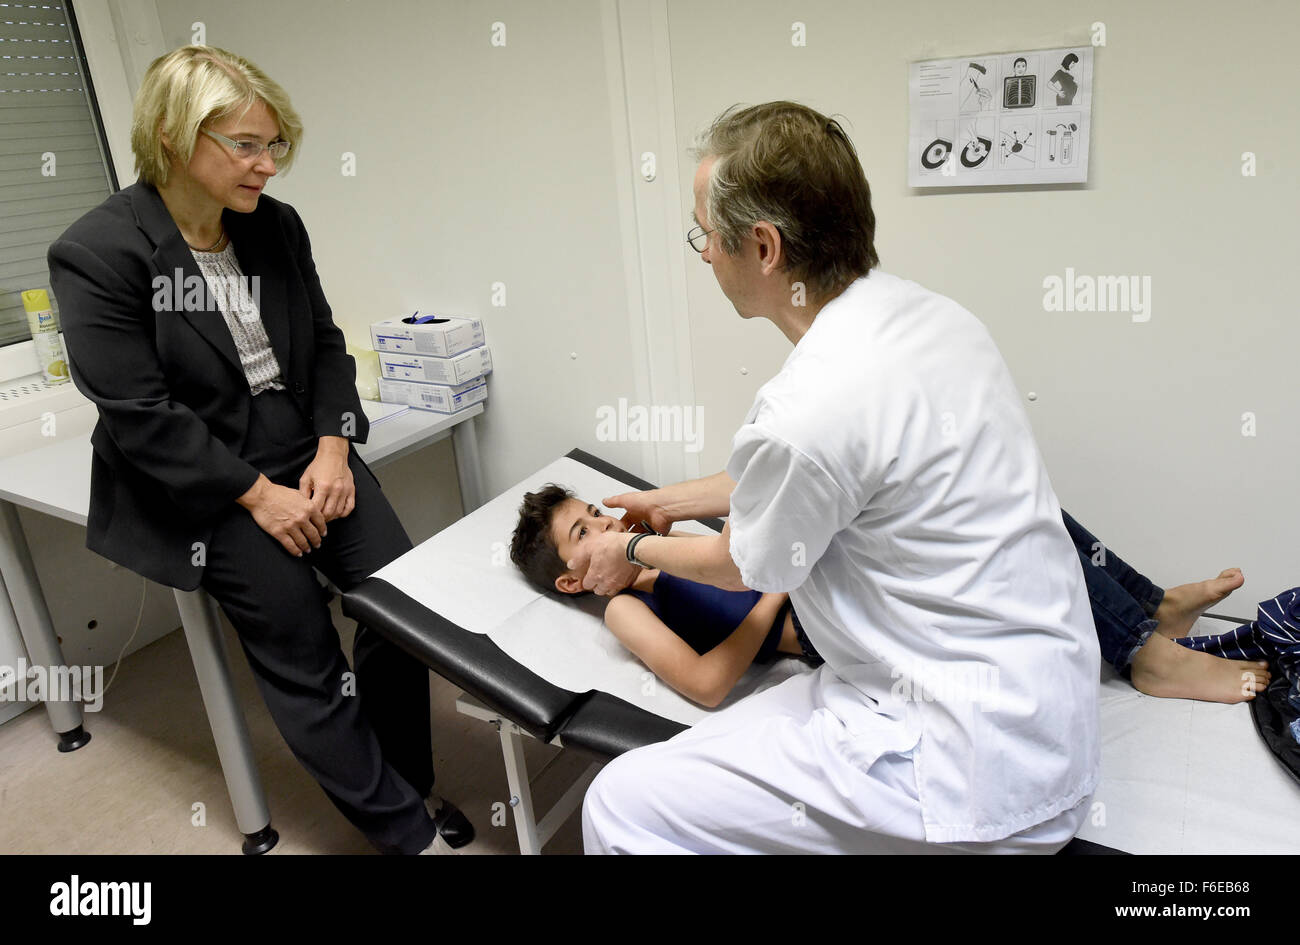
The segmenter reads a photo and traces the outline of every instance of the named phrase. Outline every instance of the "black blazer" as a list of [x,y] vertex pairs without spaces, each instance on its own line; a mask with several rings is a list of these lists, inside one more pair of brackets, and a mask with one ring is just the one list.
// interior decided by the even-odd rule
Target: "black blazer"
[[[49,249],[48,262],[74,383],[98,407],[99,419],[91,438],[94,449],[86,547],[158,583],[191,591],[199,585],[212,525],[257,479],[259,471],[239,457],[248,429],[251,393],[232,337],[216,302],[206,291],[196,310],[176,310],[172,284],[180,270],[181,287],[203,285],[201,272],[155,187],[141,181],[118,192],[70,226]],[[355,387],[355,366],[322,292],[301,218],[292,207],[262,194],[252,214],[225,210],[222,218],[244,276],[259,276],[259,310],[284,381],[319,436],[334,435],[365,443],[369,427]]]

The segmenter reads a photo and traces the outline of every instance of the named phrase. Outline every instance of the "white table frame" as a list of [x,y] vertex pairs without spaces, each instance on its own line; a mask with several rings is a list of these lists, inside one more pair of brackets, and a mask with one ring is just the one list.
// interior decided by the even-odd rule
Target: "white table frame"
[[[588,787],[603,766],[601,762],[594,762],[580,774],[542,817],[538,821],[532,795],[532,785],[523,751],[522,738],[535,738],[506,717],[465,693],[456,700],[456,709],[460,713],[489,722],[498,730],[510,793],[509,804],[515,824],[521,855],[539,855],[543,847],[581,805]],[[557,735],[549,743],[563,748],[562,739]]]
[[[33,666],[58,667],[66,663],[16,509],[23,506],[85,527],[89,508],[90,446],[88,434],[0,460],[0,620],[16,624]],[[278,842],[254,758],[245,719],[238,703],[215,602],[201,588],[191,592],[173,589],[238,826],[244,835],[243,850],[249,854],[266,852]],[[451,416],[411,409],[372,423],[369,442],[355,448],[372,468],[451,437],[465,515],[483,504],[484,489],[474,419],[484,412],[482,403]],[[75,751],[90,740],[79,701],[44,701],[49,720],[59,739],[59,752]],[[51,469],[63,469],[62,478],[50,476]]]

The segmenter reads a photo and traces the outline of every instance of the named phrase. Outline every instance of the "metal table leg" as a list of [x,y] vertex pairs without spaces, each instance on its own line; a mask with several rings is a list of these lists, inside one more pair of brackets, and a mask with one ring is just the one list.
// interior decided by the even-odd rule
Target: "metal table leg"
[[204,590],[186,591],[175,589],[175,595],[206,710],[239,829],[244,835],[243,851],[247,854],[265,853],[278,842],[278,833],[271,827],[269,810],[260,781],[245,720],[237,701],[215,602]]
[[[40,585],[22,527],[13,502],[0,500],[0,589],[5,592],[4,600],[0,602],[0,620],[15,620],[33,666],[44,667],[47,673],[65,665],[65,660],[51,621],[46,600]],[[59,701],[46,698],[44,702],[52,727],[59,736],[58,751],[69,752],[81,747],[91,739],[83,727],[84,716],[77,700]]]
[[515,725],[507,720],[501,720],[500,725],[500,735],[507,776],[508,786],[511,793],[510,801],[516,826],[521,855],[537,855],[541,853],[542,841],[539,835],[522,743],[521,732]]
[[[545,845],[574,812],[581,808],[587,789],[603,766],[603,762],[594,762],[571,783],[562,795],[539,820],[536,814],[531,788],[532,783],[523,750],[523,737],[534,737],[498,712],[489,708],[468,694],[462,694],[455,702],[457,712],[490,722],[498,729],[510,795],[509,802],[516,828],[521,855],[539,855]],[[563,747],[558,737],[550,741],[552,745]]]
[[455,425],[452,431],[453,445],[464,514],[468,514],[481,506],[484,502],[483,495],[484,491],[482,473],[476,433],[475,418],[471,417]]

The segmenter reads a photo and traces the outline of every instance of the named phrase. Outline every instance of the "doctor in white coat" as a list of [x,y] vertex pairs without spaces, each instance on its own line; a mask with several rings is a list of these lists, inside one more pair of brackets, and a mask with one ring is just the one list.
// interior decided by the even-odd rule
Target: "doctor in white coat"
[[790,593],[796,616],[826,664],[720,711],[669,741],[630,752],[612,761],[592,783],[583,806],[587,852],[1056,852],[1085,820],[1098,779],[1098,649],[1082,572],[1009,371],[984,325],[957,303],[878,269],[868,185],[852,145],[838,123],[804,106],[779,101],[723,114],[702,139],[695,183],[695,246],[742,318],[768,317],[795,346],[780,372],[762,387],[735,440],[725,472],[672,487],[606,499],[663,532],[672,520],[726,514],[728,523],[716,540],[605,532],[589,537],[572,563],[599,594],[617,593],[645,566],[726,588]]

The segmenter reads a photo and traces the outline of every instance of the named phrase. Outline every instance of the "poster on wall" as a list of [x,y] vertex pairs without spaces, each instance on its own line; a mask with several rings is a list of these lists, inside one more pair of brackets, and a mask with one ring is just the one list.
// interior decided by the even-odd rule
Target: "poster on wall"
[[1093,53],[1091,45],[912,62],[909,67],[910,119],[908,182],[911,187],[943,187],[1086,182],[1088,164]]

